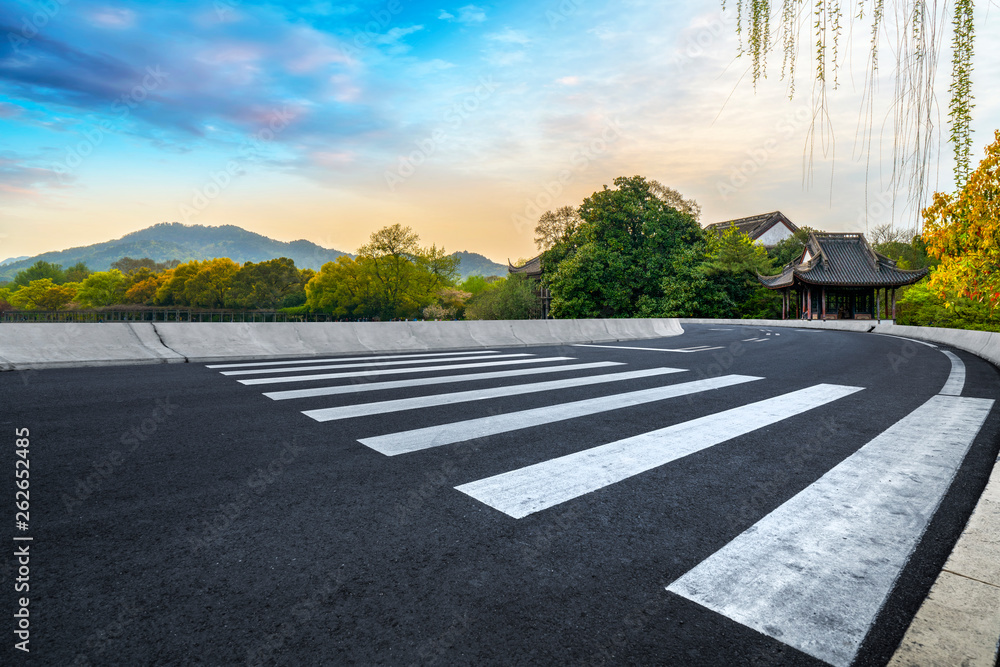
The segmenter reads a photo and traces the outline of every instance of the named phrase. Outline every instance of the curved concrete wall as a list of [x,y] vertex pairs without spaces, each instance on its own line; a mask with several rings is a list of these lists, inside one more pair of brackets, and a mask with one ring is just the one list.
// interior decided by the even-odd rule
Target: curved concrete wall
[[549,320],[352,323],[5,323],[0,326],[0,370],[36,368],[287,357],[378,352],[394,352],[599,342],[665,337],[684,333],[676,319]]

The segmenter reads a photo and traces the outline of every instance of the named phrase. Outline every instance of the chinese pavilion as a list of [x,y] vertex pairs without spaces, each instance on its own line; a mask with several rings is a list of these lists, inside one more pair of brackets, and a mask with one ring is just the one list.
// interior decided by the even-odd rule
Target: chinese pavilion
[[906,270],[898,268],[895,261],[873,250],[861,233],[816,233],[811,233],[800,258],[786,265],[779,275],[758,277],[766,287],[782,292],[782,318],[787,319],[795,313],[802,319],[880,319],[884,312],[886,318],[895,319],[895,292],[899,287],[917,282],[928,273],[928,269]]

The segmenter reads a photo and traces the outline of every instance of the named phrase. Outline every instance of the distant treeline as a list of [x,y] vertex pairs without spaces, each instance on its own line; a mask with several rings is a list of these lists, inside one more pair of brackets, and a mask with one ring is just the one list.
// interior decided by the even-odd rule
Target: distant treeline
[[279,310],[290,314],[325,313],[343,319],[441,319],[489,317],[522,318],[537,316],[537,299],[526,280],[473,276],[458,284],[459,258],[435,246],[421,247],[417,236],[407,227],[395,225],[376,231],[353,259],[345,255],[322,266],[320,271],[296,268],[294,261],[286,257],[240,265],[226,257],[207,260],[156,262],[148,258],[137,259],[126,257],[114,262],[109,270],[94,272],[81,262],[67,268],[41,260],[17,274],[12,282],[0,287],[0,310],[40,310],[91,309],[126,305],[245,310]]

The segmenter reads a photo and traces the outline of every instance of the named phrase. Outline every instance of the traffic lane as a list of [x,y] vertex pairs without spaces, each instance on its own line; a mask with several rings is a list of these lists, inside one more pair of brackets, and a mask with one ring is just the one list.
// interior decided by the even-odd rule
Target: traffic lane
[[[340,555],[339,560],[348,561],[340,564],[345,567],[359,561],[365,565],[353,576],[345,576],[342,584],[336,590],[349,592],[348,598],[359,598],[355,604],[348,605],[351,609],[352,622],[360,625],[351,633],[357,637],[367,637],[377,644],[385,627],[390,627],[394,618],[398,624],[400,618],[406,618],[407,615],[422,618],[421,605],[410,605],[408,613],[405,604],[396,604],[378,608],[382,611],[370,610],[360,601],[365,598],[369,604],[380,605],[379,599],[388,596],[392,599],[394,590],[396,599],[401,597],[398,592],[396,583],[390,584],[388,588],[379,590],[373,582],[382,581],[396,582],[406,580],[410,589],[415,589],[412,594],[404,595],[402,602],[412,602],[414,597],[436,600],[437,611],[443,614],[444,621],[439,617],[432,619],[415,621],[416,626],[410,628],[408,632],[403,630],[395,631],[388,633],[394,640],[387,643],[391,646],[396,642],[407,643],[407,637],[420,637],[420,647],[413,648],[416,652],[427,648],[426,642],[443,637],[450,643],[454,643],[451,637],[461,631],[466,636],[474,639],[473,646],[479,652],[467,653],[465,655],[495,656],[499,653],[491,653],[489,648],[479,647],[478,640],[487,638],[480,637],[474,632],[465,630],[466,624],[459,615],[452,617],[445,613],[446,609],[460,610],[467,606],[474,610],[485,605],[486,609],[472,614],[472,618],[493,620],[494,616],[488,613],[491,600],[506,599],[503,594],[510,593],[508,582],[522,580],[522,585],[517,587],[515,598],[507,602],[505,608],[525,604],[525,600],[537,603],[529,604],[526,610],[529,614],[527,618],[530,624],[538,624],[547,612],[557,613],[562,607],[571,606],[568,601],[562,601],[560,596],[571,595],[565,591],[566,584],[563,580],[550,578],[533,579],[528,582],[524,582],[525,565],[522,563],[524,555],[520,552],[508,555],[508,559],[514,562],[505,572],[502,568],[479,567],[465,573],[470,575],[467,580],[469,589],[480,589],[486,587],[486,579],[492,577],[491,572],[496,572],[499,568],[498,576],[499,580],[506,583],[498,589],[487,587],[489,593],[481,598],[475,598],[481,601],[479,607],[464,604],[465,597],[457,590],[451,590],[452,585],[460,587],[464,575],[461,571],[462,564],[469,563],[488,567],[490,555],[498,551],[504,553],[503,549],[498,549],[498,544],[506,546],[509,540],[518,540],[522,543],[528,538],[528,543],[544,553],[546,548],[556,548],[561,555],[558,559],[548,561],[551,570],[560,567],[559,572],[565,569],[565,564],[574,562],[572,555],[580,552],[607,556],[605,568],[615,568],[615,559],[635,559],[634,547],[635,535],[643,535],[641,526],[630,525],[629,529],[614,535],[614,539],[609,543],[602,544],[599,542],[595,544],[588,540],[574,542],[570,540],[568,550],[560,547],[566,544],[567,527],[573,525],[570,519],[564,517],[561,523],[549,524],[543,521],[537,523],[535,532],[529,532],[529,524],[524,524],[524,528],[519,527],[513,532],[508,531],[499,533],[494,540],[488,540],[479,548],[466,548],[452,553],[450,559],[448,551],[450,544],[448,540],[443,538],[442,527],[450,527],[449,533],[464,538],[465,542],[474,543],[479,534],[467,530],[462,531],[462,526],[443,521],[444,517],[436,514],[442,507],[448,507],[456,495],[446,479],[442,484],[439,476],[416,475],[412,470],[388,486],[400,486],[411,492],[394,498],[397,507],[402,507],[405,511],[405,518],[412,521],[414,517],[422,518],[423,530],[415,530],[417,534],[426,533],[427,537],[413,539],[413,529],[407,531],[411,538],[405,539],[392,537],[392,533],[400,529],[399,525],[393,523],[385,518],[379,519],[378,510],[380,505],[384,511],[385,503],[379,501],[378,497],[386,494],[390,491],[384,488],[378,489],[378,480],[383,476],[383,471],[367,471],[363,470],[371,461],[353,465],[349,460],[352,451],[356,452],[364,448],[347,442],[345,447],[328,449],[331,458],[321,462],[319,474],[311,477],[302,473],[292,472],[292,465],[288,469],[292,477],[287,478],[290,485],[295,479],[294,488],[308,490],[317,495],[315,503],[288,504],[285,498],[276,497],[273,501],[267,495],[268,501],[262,511],[254,508],[254,512],[264,513],[263,517],[255,517],[247,523],[235,520],[242,518],[238,516],[233,521],[235,525],[222,531],[204,554],[215,554],[214,567],[225,566],[221,572],[213,569],[213,558],[194,558],[182,552],[179,556],[182,562],[186,562],[187,566],[175,567],[178,581],[173,581],[174,577],[168,576],[165,583],[173,583],[166,589],[184,591],[196,597],[209,598],[205,603],[207,610],[201,620],[211,627],[212,612],[220,612],[217,608],[220,596],[227,602],[234,600],[252,600],[258,603],[262,602],[267,603],[277,599],[282,599],[282,594],[287,593],[288,588],[283,585],[268,587],[261,580],[261,570],[266,575],[266,569],[275,565],[263,562],[254,554],[262,537],[266,540],[270,535],[270,542],[276,542],[273,536],[279,534],[301,536],[309,536],[303,541],[306,545],[331,543],[333,546],[325,556]],[[141,530],[144,521],[161,530],[164,525],[171,525],[170,517],[166,516],[162,519],[149,515],[149,506],[142,508],[133,519],[123,521],[119,513],[120,507],[111,507],[105,517],[99,510],[86,515],[86,519],[92,523],[103,518],[107,523],[107,532],[121,530],[123,522],[134,525],[133,536],[125,535],[121,541],[123,546],[141,544],[145,541],[151,544],[153,536]],[[305,593],[310,590],[325,590],[322,584],[326,574],[344,570],[340,567],[328,570],[323,573],[309,571],[301,565],[294,567],[295,549],[282,550],[283,542],[278,539],[276,544],[272,544],[269,553],[277,553],[276,559],[281,559],[282,554],[286,555],[285,561],[292,564],[291,571],[287,573],[292,581],[291,588],[302,593],[302,597],[289,599],[285,595],[285,612],[304,601],[308,603],[310,599]],[[601,623],[606,626],[610,611],[612,618],[622,613],[629,614],[628,605],[608,609],[608,600],[603,600],[595,606],[592,600],[601,598],[605,594],[604,589],[591,587],[574,595],[589,601],[589,606],[577,604],[574,608],[582,614],[588,614],[592,617],[599,616],[604,619]],[[203,631],[191,631],[191,627],[201,627],[196,623],[192,626],[192,620],[199,620],[199,612],[188,608],[174,620],[190,631],[185,636],[191,637],[195,645],[207,641],[213,645],[225,635],[240,627],[235,618],[227,617],[223,612],[223,617],[234,630],[217,631],[219,626],[215,625],[215,631],[205,635]],[[550,633],[523,627],[516,623],[515,631],[508,635],[506,641],[498,644],[497,652],[516,645],[521,652],[533,650],[536,641],[544,642],[552,639]],[[599,526],[614,524],[617,517],[625,515],[619,507],[612,506],[601,512],[586,511],[576,519],[576,524],[588,525],[597,520]],[[221,499],[198,498],[198,493],[185,497],[184,493],[178,493],[179,498],[172,499],[171,505],[183,507],[185,502],[193,501],[208,505],[209,509],[218,511],[214,516],[225,515],[223,508],[227,501],[231,501],[236,496],[223,494]],[[203,462],[212,473],[206,475],[207,479],[203,480],[204,484],[195,484],[194,487],[213,486],[224,472],[227,466],[239,468],[240,459],[234,461],[232,457],[223,457],[227,464],[211,470],[212,457],[207,457]],[[241,420],[244,431],[252,435],[256,430],[252,417],[256,414],[269,413],[268,420],[281,419],[281,414],[266,410],[267,400],[255,405],[253,409]],[[650,579],[645,576],[636,577],[639,581],[630,586],[628,578],[623,579],[619,571],[605,583],[612,590],[631,591],[640,590],[645,591],[642,583]],[[407,564],[404,571],[399,563],[392,563],[392,556],[382,556],[381,542],[385,542],[389,553],[394,554],[397,561],[402,558],[405,562],[408,552],[415,552],[415,560],[425,563],[423,567],[416,567],[412,561]],[[150,592],[158,589],[159,578],[154,576],[144,583],[138,583],[133,574],[131,577],[126,577],[126,581],[132,581],[134,589]],[[228,578],[224,575],[233,569],[237,568],[239,581],[252,581],[254,586],[241,586],[234,589],[227,588]],[[252,445],[254,441],[252,437],[247,436],[237,442],[241,446],[238,451],[222,447],[223,451],[237,453],[240,458],[246,457],[247,450],[253,451]],[[331,520],[331,508],[341,509],[354,507],[355,520],[346,520],[343,515],[338,515],[335,521]],[[197,407],[214,403],[221,408],[225,407],[221,400],[208,400],[204,395],[184,407],[193,410]],[[595,644],[579,643],[582,638],[580,635],[567,630],[567,636],[573,646],[591,646]],[[266,462],[267,456],[259,456],[255,459],[250,457],[249,465],[245,465],[242,472],[246,472],[256,464]],[[360,650],[351,639],[347,639],[341,644],[334,643],[347,651],[355,651]],[[624,599],[628,603],[635,603],[641,607],[642,597],[629,592]],[[292,517],[290,524],[281,525],[286,519],[280,519],[274,514],[281,514],[283,510],[288,510],[288,514]],[[576,557],[575,562],[577,568],[587,573],[590,561],[582,562]],[[645,528],[655,534],[662,531],[663,526],[654,522]],[[202,593],[197,587],[192,591],[192,580],[196,580],[212,593]],[[359,495],[371,496],[371,502],[366,506],[359,506]],[[280,626],[276,626],[276,633],[270,645],[280,641],[283,635],[279,631]],[[651,655],[664,655],[663,651],[672,649],[660,647],[657,652],[654,647],[650,647]],[[164,540],[168,543],[164,545],[165,553],[169,554],[171,548],[178,546],[169,540]],[[664,556],[643,552],[641,556],[651,559],[660,559]],[[186,645],[178,642],[170,642],[175,650],[182,651]],[[435,472],[448,476],[448,470],[442,468],[436,471],[421,470],[420,473]],[[690,647],[683,650],[695,650],[706,637],[702,637]],[[435,589],[443,585],[449,590],[445,592],[436,591],[432,593],[428,591],[428,587]],[[764,642],[760,649],[766,654],[771,650],[769,642]],[[348,475],[340,475],[343,469],[362,468]],[[247,554],[247,561],[257,563],[254,565],[239,566],[245,560],[239,557]],[[149,486],[155,488],[155,476],[140,486]],[[743,644],[747,638],[745,629],[739,636],[739,643]],[[196,459],[197,450],[190,450],[184,455]],[[677,646],[680,639],[675,637],[666,646]],[[589,637],[593,636],[594,627],[589,627],[584,634]],[[167,595],[162,602],[169,607],[172,595]],[[309,513],[321,507],[326,508],[310,518]],[[618,646],[618,642],[611,637],[608,644],[614,648]],[[95,531],[92,524],[92,532],[98,535],[105,533],[99,526]],[[540,598],[535,594],[539,590],[549,591]],[[474,514],[466,506],[463,517]],[[235,415],[240,415],[235,405],[229,409]],[[150,557],[142,551],[139,555],[139,560]],[[84,550],[81,555],[83,561],[87,560],[88,553]],[[134,565],[125,569],[132,573],[137,569]],[[337,492],[339,488],[347,486],[348,492]],[[618,550],[621,544],[629,545],[624,551]],[[218,436],[226,433],[216,426]],[[552,659],[559,659],[558,653],[551,653]],[[110,486],[105,489],[109,493],[116,490]],[[498,527],[510,529],[508,525],[501,523]],[[628,646],[633,646],[635,637],[629,640]],[[82,600],[79,604],[89,604],[91,600]],[[265,448],[266,453],[273,454],[274,450]],[[351,483],[344,485],[345,478],[350,478]],[[324,437],[324,444],[329,444],[329,437]],[[372,594],[367,597],[362,594],[367,590]],[[208,511],[207,516],[212,519],[213,511]],[[537,605],[539,599],[547,601],[543,604]],[[224,439],[220,437],[215,441],[225,443]],[[218,458],[218,448],[212,452]],[[477,513],[483,515],[484,511],[481,507]],[[623,566],[619,563],[616,570],[621,570]],[[321,631],[317,637],[321,638],[325,635]],[[592,494],[593,499],[603,494]],[[567,573],[567,581],[573,581],[568,577],[572,570]],[[159,563],[158,559],[154,557],[152,562]],[[500,618],[506,618],[507,614],[502,613]],[[325,581],[329,585],[331,580],[327,577]],[[628,650],[644,650],[634,647]],[[431,559],[430,564],[426,564],[427,558]],[[384,568],[381,575],[379,565]],[[362,554],[361,559],[357,558],[358,553]],[[198,573],[192,577],[192,570]],[[161,388],[168,383],[160,383]],[[104,582],[104,587],[108,586],[109,582]],[[219,646],[224,646],[227,642],[222,642]],[[634,497],[629,503],[635,503]],[[326,646],[327,650],[331,648],[330,644]],[[270,435],[274,437],[273,428]],[[453,520],[458,521],[457,514]],[[684,500],[679,498],[678,504]],[[382,526],[386,530],[378,530]],[[334,557],[331,562],[339,559]],[[553,610],[553,605],[559,608]],[[441,631],[435,636],[435,631]],[[244,635],[242,641],[248,638]],[[491,513],[486,509],[485,514]],[[370,518],[375,517],[374,523]],[[695,497],[693,493],[688,497]],[[424,513],[431,516],[424,517]],[[385,575],[392,572],[392,576]],[[557,507],[553,512],[559,511]],[[446,553],[441,553],[442,548]],[[146,568],[151,564],[146,563]],[[447,652],[451,655],[451,649]],[[154,501],[153,505],[159,504]],[[325,492],[326,496],[321,495]]]

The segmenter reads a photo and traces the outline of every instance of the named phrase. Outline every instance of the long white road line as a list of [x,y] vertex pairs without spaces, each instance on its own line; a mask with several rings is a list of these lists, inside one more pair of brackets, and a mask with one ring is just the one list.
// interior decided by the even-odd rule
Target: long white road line
[[624,365],[622,362],[594,362],[590,363],[571,364],[538,368],[528,368],[480,373],[473,373],[430,377],[402,380],[341,385],[334,386],[272,392],[265,392],[263,395],[274,400],[280,400],[344,394],[434,385],[487,380],[543,374],[596,369]]
[[623,350],[635,350],[661,352],[690,353],[722,349],[722,345],[713,347],[707,346],[696,346],[688,348],[678,349],[669,349],[612,345],[588,344],[574,344],[573,347],[580,347],[603,348]]
[[393,456],[478,438],[630,407],[764,379],[760,377],[737,375],[728,375],[719,377],[612,395],[451,423],[360,439],[359,442],[387,456]]
[[850,665],[899,575],[922,536],[994,403],[990,400],[937,395],[902,419],[672,584],[667,589],[837,667]]
[[332,363],[346,361],[365,361],[395,359],[432,357],[466,355],[484,355],[499,354],[494,350],[483,350],[479,351],[471,351],[427,353],[412,353],[388,355],[342,357],[336,358],[302,359],[303,358],[275,361],[232,363],[207,365],[206,367],[212,369],[272,366],[307,363],[311,364],[322,363]]
[[238,380],[241,384],[248,385],[273,384],[278,383],[365,377],[374,377],[388,375],[435,372],[501,366],[544,363],[573,360],[577,359],[572,357],[532,357],[512,360],[500,361],[488,361],[431,367],[399,368],[376,370],[354,371],[338,373],[315,374],[261,378]]
[[944,386],[940,392],[941,395],[960,396],[963,390],[966,376],[966,369],[964,363],[958,356],[951,352],[942,350],[943,353],[950,359],[952,366],[949,376]]
[[520,518],[594,491],[747,433],[818,407],[860,391],[860,387],[819,384],[814,386],[617,441],[456,487],[460,491],[515,518]]
[[685,369],[668,368],[664,367],[629,371],[517,385],[496,387],[477,390],[422,396],[392,400],[303,411],[305,415],[317,421],[321,422],[407,410],[445,405],[518,395],[652,377],[681,372]]
[[[286,368],[273,368],[251,369],[228,371],[222,371],[221,374],[229,376],[274,373],[296,372],[368,367],[384,368],[390,366],[405,365],[417,363],[430,364],[479,360],[485,358],[481,355],[477,356],[459,356],[454,354],[446,358],[422,359],[376,362],[364,361],[360,363],[347,363],[332,365],[323,365],[301,366]],[[489,359],[524,357],[530,357],[534,355],[528,353],[492,354]]]

